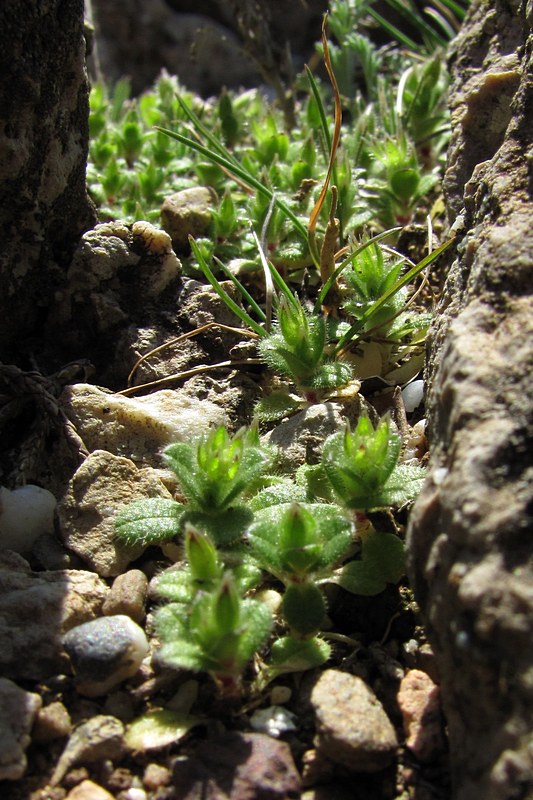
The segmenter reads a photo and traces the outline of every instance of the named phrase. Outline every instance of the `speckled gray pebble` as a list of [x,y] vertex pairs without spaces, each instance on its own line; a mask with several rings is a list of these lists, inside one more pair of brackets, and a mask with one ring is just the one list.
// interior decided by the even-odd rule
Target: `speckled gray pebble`
[[140,570],[132,569],[116,577],[102,608],[103,614],[107,616],[118,615],[127,615],[137,623],[141,623],[145,617],[145,602],[148,583],[146,575]]
[[130,617],[123,615],[117,615],[99,618],[71,629],[63,638],[63,645],[70,658],[76,678],[77,689],[81,694],[94,697],[104,695],[121,682],[136,673],[149,648],[148,642],[143,630]]
[[329,669],[324,672],[317,681],[311,693],[311,703],[315,711],[317,726],[316,746],[319,753],[353,772],[376,772],[388,766],[393,761],[398,745],[396,733],[381,704],[375,695],[362,679],[351,674]]

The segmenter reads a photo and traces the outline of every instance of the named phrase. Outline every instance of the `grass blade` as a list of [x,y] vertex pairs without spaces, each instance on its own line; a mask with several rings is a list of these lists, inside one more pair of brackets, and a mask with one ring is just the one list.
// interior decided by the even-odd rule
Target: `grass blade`
[[[178,132],[155,125],[156,129],[201,154],[211,161],[219,165],[246,185],[255,190],[270,201],[274,196],[274,192],[262,183],[244,168],[234,158],[229,159],[219,151],[211,149],[193,139]],[[307,231],[304,225],[292,210],[276,196],[275,203],[282,213],[286,215],[303,238],[307,239]]]
[[394,285],[369,307],[357,322],[353,324],[347,332],[340,338],[335,350],[335,356],[338,356],[341,352],[350,342],[363,328],[367,320],[384,305],[402,288],[418,276],[424,269],[430,265],[455,242],[455,238],[445,242],[419,262],[401,277]]
[[366,240],[358,247],[344,260],[323,285],[316,300],[314,308],[314,313],[319,313],[322,306],[328,293],[342,272],[353,260],[359,254],[372,244],[380,241],[384,238],[401,230],[401,225],[379,233],[372,237]]
[[316,225],[327,194],[328,187],[334,169],[337,150],[339,145],[342,119],[342,109],[340,95],[337,83],[330,59],[326,33],[327,13],[323,17],[322,32],[322,41],[325,65],[332,87],[335,105],[334,118],[334,131],[330,146],[330,155],[327,173],[319,196],[311,213],[308,225],[308,240],[311,253],[316,266],[320,266],[320,258],[316,242]]
[[207,279],[215,291],[231,311],[246,325],[260,337],[264,337],[266,333],[265,329],[260,325],[243,309],[229,296],[211,270],[193,237],[189,235],[189,240],[192,251],[198,262],[200,268]]
[[224,273],[234,284],[242,296],[253,309],[261,321],[266,321],[266,315],[263,310],[237,277],[232,272],[221,260],[214,256],[214,259],[219,267]]

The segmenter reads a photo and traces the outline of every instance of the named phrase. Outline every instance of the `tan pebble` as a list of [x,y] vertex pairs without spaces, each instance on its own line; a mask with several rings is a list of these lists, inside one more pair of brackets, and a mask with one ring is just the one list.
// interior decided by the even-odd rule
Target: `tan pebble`
[[327,669],[320,676],[313,687],[311,694],[311,702],[316,718],[316,732],[315,743],[320,754],[353,772],[376,772],[390,765],[396,754],[398,743],[395,731],[383,707],[370,687],[356,676],[333,669]]
[[155,791],[161,786],[168,786],[171,780],[171,774],[170,770],[163,766],[153,763],[149,763],[144,771],[143,782],[145,788],[150,791]]
[[145,574],[140,570],[132,569],[117,577],[114,581],[109,594],[106,599],[102,608],[103,614],[107,616],[120,615],[126,615],[138,623],[142,622],[145,617],[145,604],[148,582]]
[[36,742],[47,742],[64,737],[70,734],[72,727],[70,716],[62,702],[53,702],[41,709],[37,715],[32,732],[32,739]]
[[112,795],[102,787],[90,780],[84,780],[84,781],[71,790],[65,800],[114,800]]

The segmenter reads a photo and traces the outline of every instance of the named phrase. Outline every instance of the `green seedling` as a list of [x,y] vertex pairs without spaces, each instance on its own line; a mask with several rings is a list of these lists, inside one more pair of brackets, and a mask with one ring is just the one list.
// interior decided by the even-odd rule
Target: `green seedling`
[[318,504],[312,505],[293,502],[275,505],[256,514],[256,520],[249,528],[247,537],[252,555],[265,570],[279,579],[284,585],[281,613],[290,633],[274,642],[261,680],[266,682],[283,673],[310,669],[324,663],[330,656],[330,646],[317,636],[323,624],[326,613],[326,605],[323,592],[318,584],[320,577],[331,576],[334,565],[341,561],[352,541],[352,525],[339,508]]
[[259,353],[268,365],[277,372],[289,378],[295,385],[299,393],[308,401],[315,402],[327,392],[345,385],[351,380],[352,374],[350,365],[327,357],[327,329],[325,316],[306,311],[296,296],[291,303],[283,296],[280,302],[277,315],[277,322],[271,334],[264,336],[259,343]]
[[409,67],[401,77],[398,85],[396,106],[401,125],[413,142],[422,165],[433,165],[446,143],[449,135],[448,113],[445,100],[448,83],[448,77],[443,67],[442,55],[438,52],[433,58],[420,64]]
[[157,579],[157,594],[169,602],[186,604],[200,591],[211,591],[215,589],[221,578],[224,570],[224,566],[218,553],[210,538],[192,525],[188,524],[185,527],[184,544],[186,566],[180,569],[166,571]]
[[343,308],[347,314],[359,320],[364,318],[363,330],[375,329],[376,335],[385,336],[390,332],[391,325],[406,303],[406,291],[403,287],[394,294],[376,312],[368,313],[374,303],[396,283],[402,271],[404,260],[400,257],[387,257],[383,249],[377,244],[373,244],[354,256],[351,268],[343,271],[343,278],[346,283],[346,293]]
[[[330,82],[323,85],[310,69],[296,80],[299,98],[290,132],[281,112],[258,91],[223,94],[208,103],[182,90],[176,80],[164,75],[151,91],[132,102],[128,82],[119,82],[111,94],[97,85],[91,92],[89,187],[104,219],[157,219],[165,193],[201,183],[213,187],[219,196],[208,237],[191,242],[191,257],[184,259],[184,272],[208,281],[241,322],[243,335],[257,341],[259,359],[281,378],[281,391],[267,394],[257,408],[257,417],[274,420],[316,401],[349,395],[359,387],[360,351],[379,349],[379,368],[366,374],[394,375],[420,346],[427,319],[409,310],[411,284],[452,244],[447,242],[416,264],[394,251],[402,224],[427,217],[434,201],[447,138],[445,54],[440,48],[467,5],[466,0],[429,0],[422,12],[414,1],[387,0],[416,31],[408,36],[379,16],[370,0],[330,0],[329,27],[336,41],[329,41],[324,20],[321,48]],[[336,582],[344,591],[370,596],[401,580],[406,565],[402,539],[362,523],[367,511],[403,505],[415,496],[425,475],[422,469],[400,463],[401,441],[386,419],[375,427],[363,416],[355,427],[327,438],[319,465],[304,465],[295,478],[273,476],[273,452],[260,444],[256,428],[231,435],[221,427],[192,442],[171,445],[163,457],[179,479],[180,500],[149,498],[130,505],[117,516],[117,536],[127,543],[148,545],[178,539],[183,545],[183,563],[158,577],[157,590],[165,604],[154,613],[163,661],[170,666],[209,673],[226,693],[241,691],[247,676],[259,691],[276,676],[322,665],[332,652],[321,634],[327,614],[323,585]],[[365,33],[372,16],[403,46],[378,48]],[[260,598],[269,592],[279,600],[274,613]],[[240,301],[226,291],[222,276],[234,282]],[[242,364],[231,359],[211,368]],[[202,366],[176,376],[183,380]],[[261,670],[254,680],[251,662]]]
[[403,504],[415,498],[425,477],[424,470],[417,466],[404,465],[398,464],[401,447],[400,436],[391,430],[388,420],[382,420],[375,430],[367,417],[361,416],[353,432],[348,426],[345,431],[331,435],[325,442],[322,455],[321,465],[339,502],[347,508],[353,509],[368,510]]
[[248,528],[247,537],[254,557],[262,567],[280,580],[286,585],[292,583],[301,583],[308,579],[318,579],[331,570],[333,565],[340,561],[345,554],[352,539],[352,523],[337,506],[318,503],[314,504],[294,502],[277,504],[256,513],[254,523]]
[[160,608],[155,615],[156,628],[162,644],[159,654],[163,662],[172,667],[210,673],[225,694],[234,694],[239,691],[243,672],[249,662],[267,641],[272,625],[272,617],[266,605],[254,599],[242,599],[231,573],[225,573],[215,587],[209,591],[198,592],[186,614],[181,603],[171,603]]
[[[326,605],[323,593],[317,583],[320,578],[331,574],[334,566],[342,560],[352,541],[352,524],[338,507],[318,504],[302,504],[294,502],[290,504],[278,504],[257,513],[254,522],[248,530],[247,537],[253,557],[261,567],[282,581],[285,587],[281,608],[282,615],[290,631],[290,639],[314,639],[321,628],[326,614]],[[300,660],[304,655],[300,651]]]
[[375,141],[368,147],[373,163],[370,173],[373,177],[378,191],[377,203],[380,209],[380,218],[387,227],[397,224],[407,224],[412,218],[415,209],[421,199],[429,194],[439,180],[435,173],[423,174],[416,155],[414,145],[410,144],[403,133],[399,133],[394,138],[390,137],[382,141]]
[[272,452],[260,445],[256,428],[240,429],[232,438],[224,427],[219,427],[192,443],[177,443],[164,450],[164,459],[177,476],[187,503],[157,498],[140,500],[127,506],[118,517],[116,526],[117,536],[127,543],[141,543],[145,545],[168,541],[180,533],[187,522],[209,532],[217,545],[227,545],[237,540],[252,516],[247,506],[241,502],[242,496],[260,488],[259,479],[267,470],[271,462]]
[[230,94],[224,88],[219,97],[217,109],[220,120],[221,131],[223,140],[228,149],[234,147],[238,141],[240,137],[242,129],[242,124],[236,111]]

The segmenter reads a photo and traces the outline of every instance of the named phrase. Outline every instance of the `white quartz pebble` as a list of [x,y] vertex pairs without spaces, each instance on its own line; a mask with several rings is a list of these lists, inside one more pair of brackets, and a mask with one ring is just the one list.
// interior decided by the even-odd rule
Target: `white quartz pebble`
[[54,529],[54,514],[56,506],[56,499],[50,491],[34,485],[29,484],[12,490],[0,486],[0,550],[12,550],[21,554],[29,552],[37,538],[43,534],[52,533]]
[[413,412],[422,402],[424,394],[424,380],[415,380],[405,386],[402,391],[402,395],[406,412],[409,413]]

